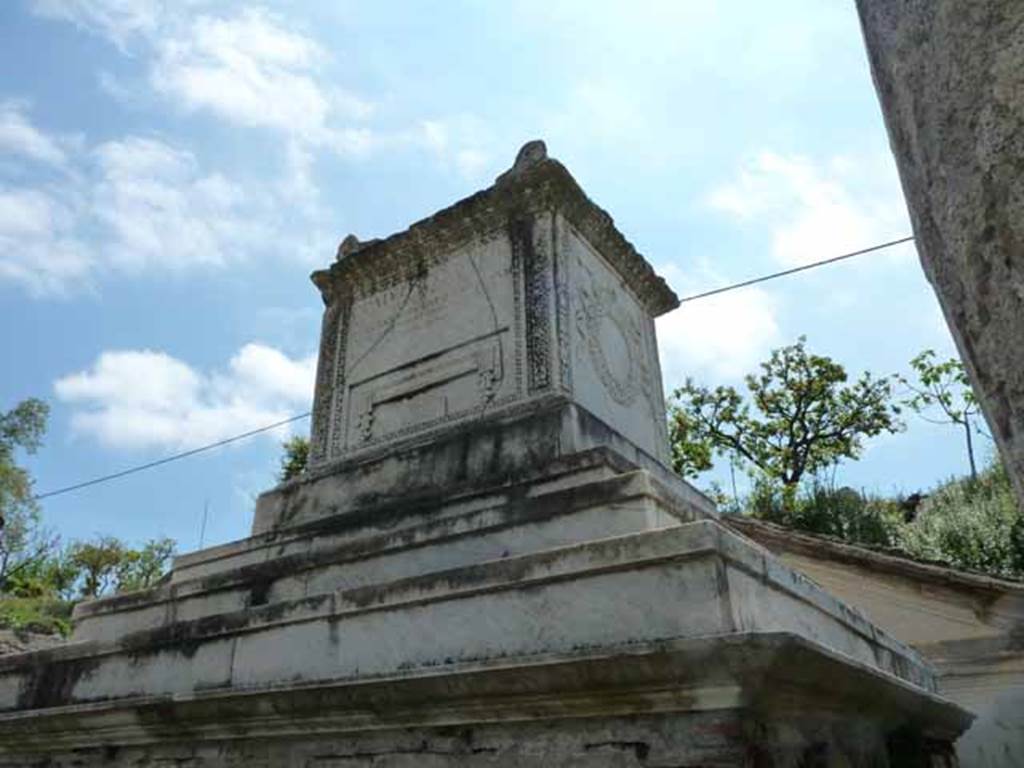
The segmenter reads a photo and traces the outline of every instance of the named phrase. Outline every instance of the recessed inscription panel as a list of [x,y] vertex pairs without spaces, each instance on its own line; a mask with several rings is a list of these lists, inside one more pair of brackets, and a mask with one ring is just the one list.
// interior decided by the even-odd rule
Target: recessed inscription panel
[[352,305],[345,353],[347,375],[345,405],[335,416],[344,439],[344,450],[348,452],[467,416],[480,414],[516,395],[515,358],[515,279],[510,245],[503,236],[481,243],[470,245],[409,281],[356,300]]

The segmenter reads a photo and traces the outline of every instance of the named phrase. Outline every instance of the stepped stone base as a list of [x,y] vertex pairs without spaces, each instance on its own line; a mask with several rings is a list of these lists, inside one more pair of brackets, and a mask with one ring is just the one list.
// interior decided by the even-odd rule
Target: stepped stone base
[[421,768],[535,766],[822,768],[950,767],[953,743],[971,716],[935,695],[935,674],[917,655],[751,542],[721,526],[710,501],[667,470],[668,447],[653,318],[677,305],[675,296],[540,143],[530,143],[496,185],[384,241],[364,244],[347,237],[334,265],[313,275],[326,303],[314,409],[310,474],[260,497],[250,538],[178,558],[169,581],[153,589],[82,604],[75,612],[73,642],[63,647],[0,658],[0,766],[25,766]]
[[434,673],[327,686],[302,686],[237,694],[206,693],[161,700],[148,699],[63,708],[34,717],[5,715],[0,722],[6,744],[17,730],[19,746],[39,752],[0,756],[0,766],[322,766],[410,768],[461,766],[496,768],[508,766],[661,766],[724,767],[843,766],[849,768],[954,766],[949,740],[962,725],[963,714],[940,699],[786,633],[754,634],[658,642],[468,664]]
[[[404,508],[384,503],[258,534],[248,539],[179,558],[170,580],[156,589],[85,603],[76,612],[74,641],[64,647],[0,658],[0,766],[63,765],[544,766],[832,766],[939,765],[970,716],[936,696],[933,673],[915,653],[747,540],[710,519],[700,497],[666,473],[654,473],[605,447],[552,460],[545,470]],[[902,749],[926,762],[894,761]]]

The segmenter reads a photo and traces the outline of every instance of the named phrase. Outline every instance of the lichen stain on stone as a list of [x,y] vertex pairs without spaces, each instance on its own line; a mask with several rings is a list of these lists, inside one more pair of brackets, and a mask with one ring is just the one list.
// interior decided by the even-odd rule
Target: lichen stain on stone
[[38,709],[66,705],[74,702],[74,690],[79,681],[95,670],[99,665],[99,659],[84,658],[53,660],[48,662],[44,659],[33,667],[22,683],[17,704],[17,709]]

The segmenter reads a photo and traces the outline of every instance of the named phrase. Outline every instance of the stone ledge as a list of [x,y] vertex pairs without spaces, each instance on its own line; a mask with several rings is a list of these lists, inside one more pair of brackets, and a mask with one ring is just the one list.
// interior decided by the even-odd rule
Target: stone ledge
[[773,551],[803,554],[820,558],[823,551],[828,553],[828,559],[877,571],[885,571],[917,580],[971,590],[991,596],[1014,594],[1024,599],[1024,580],[1004,578],[981,572],[961,569],[939,560],[926,560],[897,549],[877,547],[846,542],[836,537],[811,533],[740,515],[728,515],[721,518],[722,523]]
[[517,556],[605,537],[621,535],[692,520],[675,506],[658,483],[641,470],[623,475],[439,518],[392,532],[334,543],[329,538],[301,540],[285,551],[284,543],[265,553],[268,558],[187,580],[175,581],[145,592],[127,594],[81,604],[75,613],[75,639],[101,639],[126,632],[264,604],[412,577],[503,557]]
[[[550,518],[610,501],[649,497],[663,503],[667,501],[659,486],[642,471],[635,471],[561,489],[532,493],[536,486],[523,487],[511,486],[504,493],[488,492],[461,499],[449,505],[431,505],[415,517],[400,513],[405,525],[389,526],[387,511],[369,510],[381,523],[346,514],[323,519],[315,531],[296,536],[291,528],[286,536],[263,535],[231,543],[231,552],[221,551],[211,558],[190,561],[184,569],[176,568],[171,582],[146,590],[82,602],[76,608],[75,619],[144,606],[238,585],[287,569],[289,574],[327,564],[355,561],[383,553],[426,546],[435,541]],[[218,570],[188,577],[181,577],[201,563],[218,562]],[[230,562],[252,554],[256,556],[234,565]],[[500,511],[500,520],[491,519]]]
[[275,604],[135,633],[116,643],[82,643],[55,650],[0,659],[0,700],[5,708],[35,709],[97,697],[129,697],[140,691],[184,694],[205,688],[244,689],[272,683],[357,678],[524,653],[657,640],[674,636],[771,631],[797,632],[925,689],[934,690],[934,673],[909,649],[885,635],[804,578],[766,557],[763,551],[709,520],[661,530],[619,537],[402,580],[383,585]]
[[564,461],[598,448],[606,450],[623,469],[647,469],[685,505],[699,509],[702,516],[717,517],[713,503],[656,459],[642,451],[606,423],[563,395],[545,395],[495,412],[470,424],[450,426],[316,467],[308,476],[285,483],[259,496],[253,524],[254,536],[307,525],[321,519],[346,513],[365,514],[368,509],[394,509],[398,504],[414,510],[419,506],[461,497],[496,486],[540,478]]
[[6,755],[108,745],[280,738],[386,730],[569,718],[736,709],[770,719],[786,719],[794,708],[825,707],[829,712],[870,713],[894,729],[905,723],[917,724],[933,737],[955,738],[970,722],[972,715],[938,697],[791,633],[776,632],[670,639],[553,654],[545,653],[466,663],[453,667],[323,685],[292,684],[239,691],[213,691],[171,696],[151,696],[0,714],[0,747]]
[[[172,578],[176,581],[186,580],[190,571],[235,557],[256,547],[272,550],[300,541],[326,536],[355,538],[402,530],[406,526],[416,526],[420,520],[436,517],[441,509],[477,508],[541,495],[560,488],[581,485],[586,482],[602,480],[638,470],[638,466],[618,453],[605,447],[596,447],[555,458],[545,466],[530,472],[497,478],[479,478],[445,495],[428,494],[368,504],[285,528],[273,529],[218,546],[177,556],[173,563]],[[658,485],[684,506],[697,507],[703,515],[709,502],[701,494],[698,498],[706,504],[696,505],[681,497],[677,485],[667,486],[659,474]],[[299,487],[300,482],[288,487]]]

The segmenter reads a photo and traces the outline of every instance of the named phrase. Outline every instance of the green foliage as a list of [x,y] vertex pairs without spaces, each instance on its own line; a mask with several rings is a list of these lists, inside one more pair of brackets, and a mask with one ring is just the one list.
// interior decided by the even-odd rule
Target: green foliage
[[116,538],[108,536],[89,542],[75,542],[64,548],[41,528],[38,506],[33,499],[31,476],[15,462],[17,449],[32,453],[40,446],[45,429],[48,406],[40,400],[28,399],[0,416],[0,510],[3,526],[0,530],[0,627],[47,633],[68,634],[73,605],[79,599],[151,587],[166,573],[174,551],[174,542],[166,538],[149,541],[140,549],[131,548]]
[[936,407],[946,417],[942,423],[963,423],[965,418],[978,413],[978,403],[963,365],[959,360],[952,358],[942,361],[937,361],[935,351],[927,348],[911,360],[910,365],[917,375],[916,383],[902,376],[898,379],[908,388],[910,395],[904,401],[907,406],[919,413]]
[[0,538],[0,592],[12,574],[24,569],[41,556],[52,546],[39,524],[39,511],[32,494],[32,479],[28,472],[16,463],[16,452],[20,450],[32,454],[40,447],[46,424],[48,406],[42,400],[26,399],[9,411],[0,414]]
[[[746,498],[730,500],[734,510],[814,534],[833,536],[853,544],[900,549],[911,557],[945,562],[955,567],[1004,576],[1024,577],[1024,515],[1018,507],[1006,473],[998,462],[977,473],[971,436],[980,409],[963,366],[957,359],[939,360],[933,350],[925,350],[910,362],[914,378],[897,377],[906,392],[899,403],[931,422],[959,425],[963,428],[972,476],[943,483],[916,508],[905,500],[880,498],[822,482],[822,473],[844,458],[858,458],[864,438],[900,429],[890,379],[874,379],[867,372],[850,385],[844,368],[832,359],[808,353],[803,337],[795,344],[772,352],[758,374],[745,377],[747,394],[725,385],[711,389],[688,382],[674,393],[668,412],[675,470],[687,476],[710,468],[717,454],[745,462],[755,484]],[[721,507],[728,500],[716,485],[712,492]]]
[[0,627],[47,633],[67,634],[70,630],[70,616],[74,604],[79,601],[153,586],[167,573],[176,543],[167,538],[151,540],[139,549],[131,548],[114,537],[106,536],[90,542],[75,542],[62,549],[55,547],[12,575],[0,597]]
[[805,483],[788,503],[781,483],[762,476],[756,479],[753,489],[740,503],[742,513],[808,533],[835,537],[852,544],[898,550],[913,558],[946,563],[953,567],[1005,577],[1024,578],[1024,515],[1018,506],[1006,471],[997,461],[973,479],[969,477],[951,480],[937,487],[917,507],[898,497],[889,499],[862,493],[850,488],[833,488],[816,477]]
[[796,495],[788,506],[782,490],[777,484],[762,480],[756,483],[748,501],[748,509],[755,517],[814,534],[832,536],[851,543],[877,547],[895,547],[899,540],[899,530],[903,517],[899,501],[870,496],[848,487],[834,488],[816,478]]
[[959,360],[952,358],[938,362],[935,351],[927,349],[911,360],[910,365],[916,376],[916,381],[902,376],[897,377],[909,393],[901,402],[924,419],[933,423],[959,425],[964,429],[966,448],[972,478],[977,479],[977,471],[972,440],[972,421],[981,411],[963,364]]
[[309,449],[309,439],[297,434],[281,444],[285,452],[281,460],[281,467],[278,479],[283,482],[298,476],[305,472],[308,463]]
[[39,399],[30,398],[21,402],[13,409],[0,416],[0,458],[10,458],[15,447],[19,447],[31,453],[40,447],[49,411],[48,405]]
[[70,601],[77,595],[76,586],[81,574],[80,568],[70,559],[70,547],[63,550],[55,546],[51,552],[34,560],[25,568],[12,575],[7,584],[6,594],[26,598],[40,598],[51,596],[61,600]]
[[61,563],[50,573],[62,573],[66,585],[70,576],[70,589],[77,589],[78,596],[85,598],[96,598],[106,594],[143,589],[152,586],[165,574],[174,552],[175,543],[171,539],[165,538],[149,541],[139,550],[130,548],[115,537],[105,536],[90,542],[77,542],[61,555]]
[[126,549],[117,570],[116,579],[116,592],[124,592],[146,589],[155,585],[167,572],[175,552],[175,543],[171,538],[164,538],[148,541],[141,550]]
[[70,620],[74,602],[51,597],[34,597],[0,596],[0,627],[17,630],[22,630],[45,634],[58,634],[64,636],[70,635],[71,625]]
[[95,598],[112,589],[116,581],[117,572],[125,556],[125,546],[117,539],[106,535],[93,542],[78,542],[71,546],[68,557],[71,566],[78,571],[79,595],[84,598]]
[[901,527],[899,543],[902,549],[918,558],[944,561],[955,567],[981,571],[999,576],[1024,577],[1024,513],[1018,506],[1004,466],[997,461],[979,473],[977,479],[968,478],[950,481],[933,491],[923,503],[914,521]]
[[750,464],[769,480],[781,484],[786,503],[791,504],[802,479],[833,466],[842,459],[859,457],[864,438],[899,430],[898,409],[891,404],[892,390],[890,379],[876,379],[866,372],[850,385],[845,369],[831,358],[809,353],[802,336],[795,344],[774,350],[759,372],[745,377],[746,397],[730,386],[702,387],[689,380],[673,393],[669,408],[670,434],[674,467],[684,477],[711,468],[713,454],[725,454]]

